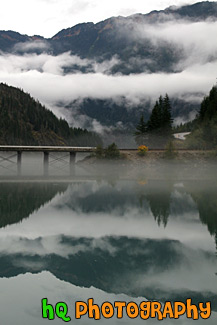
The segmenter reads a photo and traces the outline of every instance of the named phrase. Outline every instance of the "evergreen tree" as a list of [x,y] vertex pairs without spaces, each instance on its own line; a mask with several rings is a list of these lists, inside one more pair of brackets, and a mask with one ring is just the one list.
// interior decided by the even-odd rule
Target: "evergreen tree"
[[[192,121],[190,125],[191,129],[190,128],[191,134],[187,137],[186,144],[187,147],[193,149],[212,149],[217,147],[217,86],[213,86],[208,96],[204,97],[202,101],[199,113],[195,120]],[[183,127],[188,127],[187,122]]]
[[135,139],[137,144],[139,145],[143,144],[147,137],[147,125],[144,120],[144,116],[142,115],[141,114],[140,121],[136,127],[136,131],[134,135],[137,137]]
[[147,126],[144,120],[144,116],[142,115],[141,114],[140,121],[137,126],[136,128],[137,132],[136,130],[135,135],[144,135],[147,131]]
[[161,112],[162,112],[163,108],[163,100],[162,95],[160,95],[159,100],[159,104]]
[[214,86],[211,90],[209,94],[209,96],[205,97],[202,102],[199,114],[199,119],[201,122],[206,120],[207,121],[213,119],[217,119],[217,86]]
[[153,109],[148,122],[148,131],[151,132],[159,132],[162,125],[162,101],[159,100],[159,103],[157,100]]
[[172,129],[172,126],[173,120],[171,116],[171,107],[170,103],[169,96],[166,94],[163,100],[162,120],[162,126],[163,128],[166,133],[171,133]]
[[166,93],[164,99],[160,96],[153,109],[148,122],[148,131],[152,132],[153,133],[167,135],[165,134],[170,134],[172,130],[172,126],[171,107],[169,97]]

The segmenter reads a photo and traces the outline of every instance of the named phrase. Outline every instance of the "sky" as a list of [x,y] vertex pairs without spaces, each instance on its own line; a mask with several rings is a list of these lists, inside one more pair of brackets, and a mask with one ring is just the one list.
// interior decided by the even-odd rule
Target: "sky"
[[137,13],[147,13],[153,10],[160,10],[173,5],[179,5],[195,3],[200,1],[190,0],[123,0],[18,0],[6,0],[3,5],[1,2],[0,21],[0,30],[13,30],[22,34],[33,35],[40,35],[48,38],[54,36],[59,31],[65,28],[71,27],[79,23],[86,22],[97,22],[113,16],[126,16]]

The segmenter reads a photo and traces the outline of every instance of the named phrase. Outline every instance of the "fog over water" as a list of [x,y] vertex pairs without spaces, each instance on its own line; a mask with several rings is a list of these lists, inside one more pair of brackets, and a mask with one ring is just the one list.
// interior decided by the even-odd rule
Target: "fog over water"
[[[42,181],[41,176],[37,178],[1,178],[0,213],[0,283],[1,287],[0,302],[1,320],[7,325],[15,322],[19,325],[27,323],[42,324],[40,301],[46,296],[52,305],[62,300],[68,304],[73,323],[79,321],[74,319],[74,303],[79,300],[84,301],[91,297],[100,304],[104,301],[134,301],[138,303],[145,300],[174,301],[184,301],[191,297],[194,303],[212,301],[212,315],[206,324],[215,324],[217,295],[216,276],[217,269],[216,250],[217,227],[216,216],[216,173],[207,173],[204,168],[198,175],[195,167],[189,178],[186,169],[182,174],[182,180],[177,172],[181,166],[175,166],[173,173],[163,173],[162,167],[157,172],[152,165],[152,174],[144,166],[129,176],[129,169],[115,165],[103,167],[104,174],[100,174],[100,167],[96,167],[98,174],[83,174],[78,167],[74,176],[69,179],[53,176]],[[131,319],[124,317],[121,321],[113,317],[111,324],[133,324]],[[178,320],[179,324],[187,325],[192,322],[183,316]],[[84,324],[95,321],[84,316],[80,321]],[[111,177],[110,169],[119,171],[119,176]],[[173,320],[165,319],[164,324],[175,324]],[[53,322],[59,325],[62,321],[57,318]],[[139,318],[133,321],[139,324],[143,321]],[[8,308],[13,308],[13,312],[8,315]],[[153,319],[149,323],[156,324],[157,320]],[[102,317],[101,322],[110,322]],[[21,292],[23,299],[19,299]],[[200,319],[199,324],[205,321]]]

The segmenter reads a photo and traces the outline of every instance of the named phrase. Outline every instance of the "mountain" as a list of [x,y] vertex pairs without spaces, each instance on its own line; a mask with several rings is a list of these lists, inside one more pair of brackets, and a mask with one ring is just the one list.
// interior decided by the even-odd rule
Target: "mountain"
[[111,73],[121,73],[125,74],[145,72],[155,72],[157,71],[170,72],[174,70],[173,66],[182,58],[182,52],[172,44],[164,40],[157,44],[153,43],[149,35],[140,36],[141,28],[159,23],[187,20],[190,22],[203,21],[207,19],[211,19],[215,20],[217,16],[217,2],[201,2],[196,4],[175,8],[171,7],[161,11],[154,11],[146,15],[138,14],[127,17],[112,17],[96,24],[91,23],[79,24],[73,27],[62,30],[50,39],[49,41],[55,54],[61,53],[65,51],[71,51],[72,54],[78,55],[84,58],[94,58],[100,61],[110,59],[115,55],[122,60],[112,68]]
[[[102,99],[95,99],[87,98],[79,104],[75,101],[65,108],[71,111],[76,111],[76,114],[80,116],[85,116],[87,120],[86,123],[87,129],[89,125],[88,122],[88,117],[91,121],[97,117],[97,121],[102,125],[113,128],[113,132],[116,127],[120,129],[123,127],[129,131],[134,130],[135,126],[139,121],[141,115],[144,115],[145,120],[149,120],[148,119],[150,115],[149,107],[153,108],[153,104],[147,99],[139,104],[132,107],[128,105],[124,98],[122,98],[116,103],[110,100]],[[195,103],[190,103],[180,99],[175,98],[171,98],[172,114],[175,119],[179,116],[188,116],[189,111],[194,111],[196,115],[196,113],[199,109],[199,104]]]
[[[76,125],[93,130],[118,129],[131,134],[139,120],[142,113],[147,121],[156,99],[167,92],[171,100],[173,117],[175,122],[184,122],[194,118],[206,90],[195,90],[193,83],[197,84],[198,76],[204,74],[207,63],[214,64],[217,60],[217,52],[214,41],[217,15],[217,2],[205,1],[179,7],[174,6],[158,11],[153,11],[147,14],[136,14],[126,17],[112,17],[97,23],[90,22],[78,24],[60,31],[52,37],[47,39],[37,35],[33,36],[24,35],[11,31],[0,31],[0,54],[9,66],[9,71],[13,60],[17,62],[16,71],[26,72],[33,70],[39,72],[43,79],[44,73],[53,74],[56,81],[56,74],[63,76],[61,82],[67,78],[73,81],[66,83],[68,97],[55,100],[55,106],[66,109],[69,122],[76,121]],[[131,83],[124,89],[126,81],[120,83],[119,90],[106,91],[106,81],[111,88],[119,78],[127,76],[130,80],[134,75],[149,76],[144,78],[144,91],[148,82],[153,78],[152,89],[156,87],[156,98],[146,92],[142,93],[141,82],[140,89],[137,94],[137,86]],[[84,87],[80,89],[80,82],[75,86],[73,78],[76,74],[85,78],[87,73],[91,80],[91,74],[115,78],[114,82],[105,78],[101,92],[100,83],[94,94]],[[166,91],[164,85],[164,75],[169,81]],[[189,87],[183,87],[184,80],[189,83]],[[34,55],[43,54],[39,59]],[[209,71],[213,70],[212,67],[208,67]],[[186,90],[179,89],[179,85]],[[169,92],[173,88],[173,95]],[[21,57],[25,59],[22,64]],[[138,77],[135,82],[140,82]],[[131,89],[136,89],[132,94]]]
[[67,188],[67,184],[57,183],[59,184],[47,183],[8,183],[2,183],[1,186],[0,214],[0,228],[5,227],[12,224],[16,224],[20,222],[24,219],[29,217],[33,213],[38,210],[43,206],[50,201],[59,193],[65,192]]
[[0,50],[4,52],[8,52],[13,51],[15,46],[20,43],[35,42],[43,40],[45,40],[43,37],[39,36],[33,36],[31,37],[27,35],[23,35],[17,32],[13,31],[0,31]]
[[7,145],[79,145],[96,145],[101,143],[100,138],[95,134],[79,128],[70,128],[68,124],[65,120],[57,118],[54,114],[32,98],[30,95],[25,93],[21,90],[1,83],[0,86],[0,144]]
[[[212,2],[206,1],[180,7],[170,7],[164,10],[158,11],[153,11],[147,14],[137,14],[126,17],[113,17],[95,24],[91,22],[79,24],[69,28],[60,31],[50,39],[46,39],[40,36],[31,36],[24,35],[11,31],[0,31],[0,51],[17,53],[22,52],[47,52],[56,55],[69,51],[74,55],[78,55],[82,58],[96,59],[99,62],[110,59],[115,56],[121,60],[111,68],[109,72],[113,74],[118,73],[127,74],[144,72],[169,72],[174,71],[174,65],[183,58],[183,54],[181,50],[169,42],[163,40],[157,44],[153,43],[151,37],[145,33],[143,37],[138,36],[141,28],[167,22],[182,21],[196,22],[208,20],[215,20],[217,17],[217,2]],[[87,67],[88,71],[91,67]],[[41,45],[44,41],[44,46]]]
[[175,13],[177,16],[177,18],[189,18],[192,20],[196,21],[208,19],[213,18],[214,20],[217,16],[217,4],[216,2],[204,1],[205,2],[201,2],[190,5],[187,5],[179,7],[173,7],[173,6],[165,10],[166,14],[171,14]]

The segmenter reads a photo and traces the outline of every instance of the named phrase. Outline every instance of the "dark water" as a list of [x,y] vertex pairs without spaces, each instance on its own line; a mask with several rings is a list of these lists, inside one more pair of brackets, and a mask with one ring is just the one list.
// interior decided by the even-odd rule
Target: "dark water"
[[[7,325],[33,325],[46,323],[63,324],[62,320],[56,318],[52,321],[41,319],[41,299],[45,297],[54,305],[61,300],[68,304],[71,323],[76,322],[82,324],[109,322],[113,324],[122,324],[145,323],[139,318],[132,320],[125,318],[118,320],[114,317],[108,320],[102,319],[98,321],[85,318],[78,320],[73,319],[75,301],[86,301],[90,297],[100,304],[104,301],[134,301],[139,303],[144,300],[173,301],[184,301],[191,297],[194,303],[212,301],[212,316],[207,320],[197,320],[198,324],[216,324],[217,316],[217,261],[216,257],[217,237],[217,183],[214,177],[207,180],[204,176],[200,179],[164,179],[138,178],[121,180],[107,179],[63,182],[50,180],[42,182],[0,182],[0,324]],[[184,316],[177,320],[164,319],[164,324],[188,324],[195,321],[187,320]],[[149,323],[158,324],[158,320],[152,319]]]

